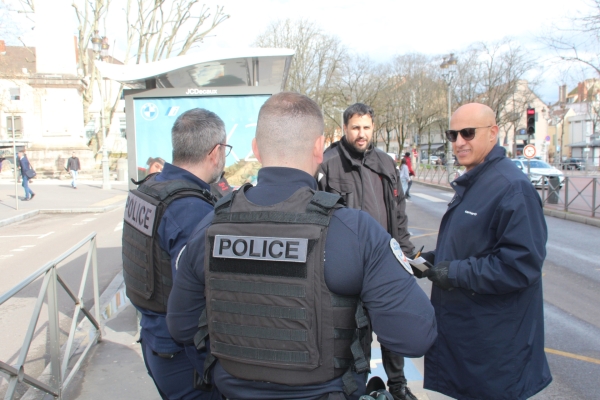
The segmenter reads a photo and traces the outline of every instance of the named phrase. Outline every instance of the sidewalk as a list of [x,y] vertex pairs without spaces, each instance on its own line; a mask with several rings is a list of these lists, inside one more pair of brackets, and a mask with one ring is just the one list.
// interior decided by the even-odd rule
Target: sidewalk
[[14,179],[7,179],[3,177],[0,181],[0,227],[12,223],[32,217],[41,213],[104,212],[124,204],[128,191],[127,182],[111,181],[111,190],[102,190],[102,181],[79,181],[77,190],[70,187],[70,180],[44,179],[36,179],[29,185],[36,196],[30,201],[22,201],[24,191],[20,183],[17,185],[18,205],[16,204]]

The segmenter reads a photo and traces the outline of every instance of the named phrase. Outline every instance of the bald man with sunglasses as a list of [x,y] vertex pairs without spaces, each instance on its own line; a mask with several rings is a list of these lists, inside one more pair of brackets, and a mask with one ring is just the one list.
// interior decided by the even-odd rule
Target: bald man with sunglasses
[[466,172],[452,183],[455,194],[441,222],[436,249],[422,255],[435,266],[425,274],[433,283],[431,298],[438,323],[438,339],[425,358],[424,387],[460,399],[526,399],[545,388],[552,380],[544,350],[544,326],[542,284],[542,266],[546,253],[547,230],[540,197],[525,175],[506,157],[504,148],[497,145],[498,129],[493,110],[484,105],[475,103],[462,106],[452,115],[450,128],[446,135],[460,164],[466,166]]

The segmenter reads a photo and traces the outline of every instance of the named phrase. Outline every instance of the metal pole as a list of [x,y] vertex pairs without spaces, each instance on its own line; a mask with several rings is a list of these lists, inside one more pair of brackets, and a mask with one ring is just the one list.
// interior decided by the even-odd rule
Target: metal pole
[[106,148],[106,135],[104,101],[104,92],[102,89],[102,77],[100,71],[98,71],[99,81],[98,87],[100,92],[101,102],[101,128],[103,141],[102,146],[102,164],[103,180],[102,189],[106,190],[110,190],[111,186],[109,178],[109,163],[108,156]]
[[50,275],[50,280],[47,293],[48,313],[48,330],[50,353],[50,365],[51,369],[50,386],[58,390],[60,399],[62,379],[60,364],[60,356],[59,315],[57,297],[57,279],[56,264],[46,273]]
[[11,115],[12,126],[13,148],[13,166],[14,170],[15,188],[15,209],[18,210],[19,208],[18,195],[18,191],[17,164],[17,153],[16,151],[15,132],[14,115]]
[[[452,181],[450,179],[453,169],[453,154],[451,142],[447,141],[448,145],[446,159],[446,168],[448,176],[448,181]],[[448,129],[450,129],[451,117],[451,84],[452,76],[449,76],[448,85]]]

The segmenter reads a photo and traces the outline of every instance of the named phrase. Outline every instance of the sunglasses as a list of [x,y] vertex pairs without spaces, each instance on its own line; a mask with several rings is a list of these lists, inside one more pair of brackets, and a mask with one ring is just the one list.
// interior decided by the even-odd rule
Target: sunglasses
[[477,129],[489,128],[493,126],[486,126],[484,127],[464,128],[460,130],[446,130],[445,132],[447,139],[451,142],[456,142],[459,132],[464,140],[469,141],[474,139]]

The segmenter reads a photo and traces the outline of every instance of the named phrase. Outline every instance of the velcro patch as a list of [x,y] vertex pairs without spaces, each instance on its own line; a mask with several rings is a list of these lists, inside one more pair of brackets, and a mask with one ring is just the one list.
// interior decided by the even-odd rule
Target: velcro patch
[[156,211],[157,207],[142,199],[136,196],[130,192],[127,199],[124,216],[125,221],[138,230],[148,236],[152,236],[152,234],[156,216]]
[[305,263],[307,258],[308,246],[308,239],[302,238],[282,238],[264,237],[221,235],[216,235],[215,238],[212,257],[221,258],[248,259],[255,260],[278,261]]

